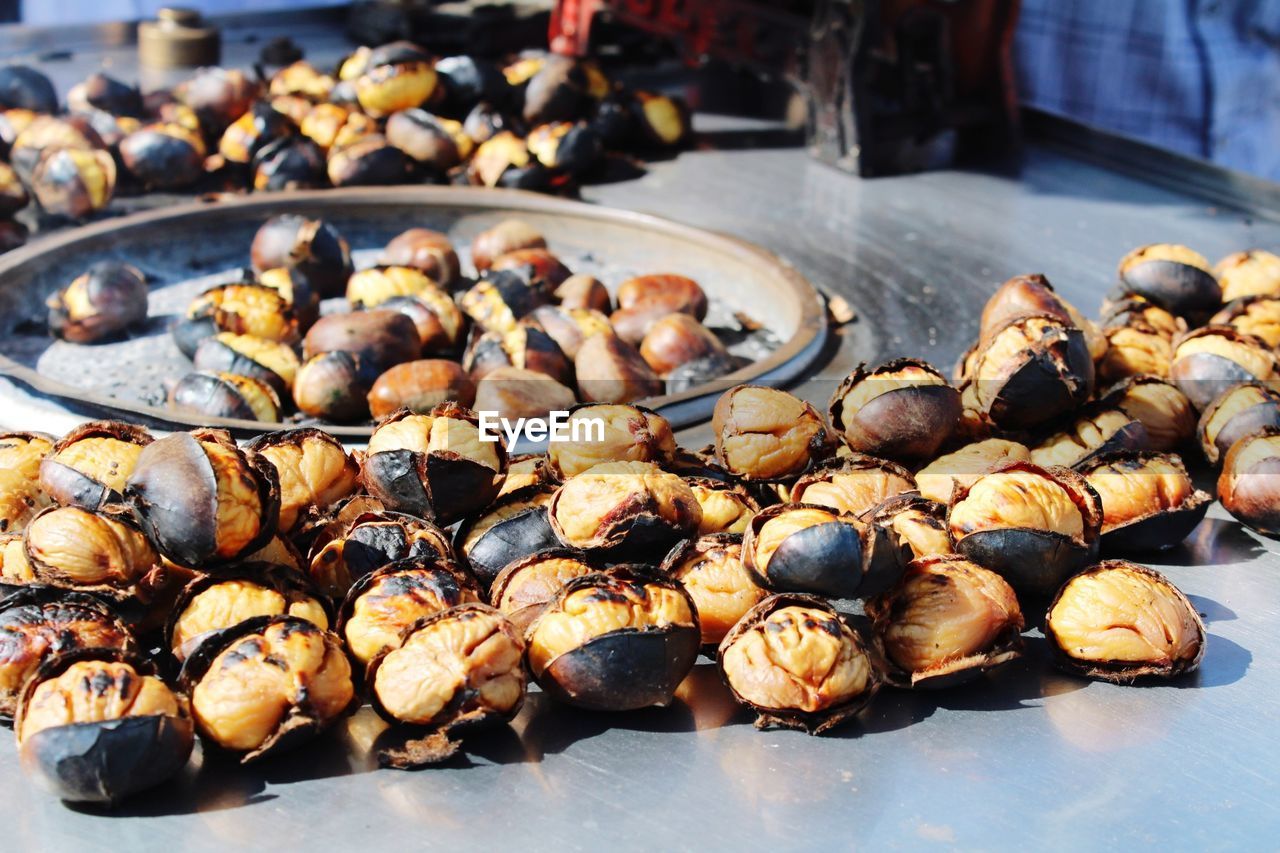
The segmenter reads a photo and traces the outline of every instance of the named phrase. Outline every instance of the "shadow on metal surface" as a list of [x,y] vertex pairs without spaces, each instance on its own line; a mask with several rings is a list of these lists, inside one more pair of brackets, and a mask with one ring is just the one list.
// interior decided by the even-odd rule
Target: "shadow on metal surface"
[[1191,566],[1201,568],[1249,562],[1265,554],[1265,549],[1247,530],[1242,524],[1233,520],[1206,518],[1180,546],[1159,554],[1159,563],[1171,566]]

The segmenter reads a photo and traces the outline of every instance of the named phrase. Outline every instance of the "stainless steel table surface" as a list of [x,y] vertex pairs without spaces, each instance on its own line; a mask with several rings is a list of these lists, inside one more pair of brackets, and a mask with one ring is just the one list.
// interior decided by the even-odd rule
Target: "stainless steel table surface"
[[[535,691],[512,727],[471,741],[465,761],[412,773],[376,769],[369,748],[383,726],[367,707],[322,739],[289,755],[251,769],[197,757],[179,780],[108,813],[69,808],[27,785],[9,737],[0,738],[0,849],[204,850],[229,848],[342,850],[466,846],[488,849],[769,849],[919,847],[1093,849],[1123,846],[1186,848],[1274,847],[1280,824],[1280,544],[1245,531],[1217,506],[1185,545],[1155,562],[1189,595],[1209,626],[1208,652],[1198,673],[1165,685],[1118,687],[1055,673],[1039,632],[1030,632],[1026,657],[975,683],[939,693],[883,692],[857,722],[823,737],[753,729],[704,658],[671,708],[612,716],[557,707]],[[810,161],[797,149],[694,151],[656,165],[640,180],[584,189],[588,200],[646,211],[738,235],[779,252],[824,289],[850,299],[860,318],[842,329],[832,361],[798,391],[821,405],[836,380],[856,362],[914,353],[948,366],[975,333],[978,308],[995,283],[1019,272],[1043,271],[1070,300],[1092,313],[1113,279],[1115,262],[1130,247],[1152,241],[1186,242],[1213,258],[1239,248],[1280,246],[1280,225],[1224,210],[1032,147],[1017,176],[953,171],[861,182]],[[742,123],[699,117],[703,130],[741,129]],[[681,436],[692,447],[708,440],[705,426]]]

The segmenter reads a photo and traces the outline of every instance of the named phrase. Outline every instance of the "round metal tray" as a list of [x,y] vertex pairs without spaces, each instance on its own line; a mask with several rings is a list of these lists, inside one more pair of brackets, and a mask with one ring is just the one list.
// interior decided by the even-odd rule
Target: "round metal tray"
[[[471,238],[504,218],[519,216],[544,232],[550,248],[576,271],[594,273],[611,288],[633,274],[674,271],[700,281],[712,304],[708,325],[732,325],[739,311],[764,327],[742,344],[754,359],[749,365],[710,384],[637,402],[659,411],[678,428],[706,420],[723,388],[742,382],[781,384],[798,377],[821,350],[827,333],[823,298],[803,276],[775,255],[740,240],[644,214],[517,191],[415,186],[283,193],[166,208],[93,223],[0,256],[0,373],[51,404],[49,420],[120,417],[163,430],[220,425],[243,437],[277,427],[256,422],[185,415],[164,407],[165,385],[192,368],[167,334],[171,323],[203,288],[235,278],[247,262],[252,235],[266,218],[283,212],[322,216],[336,225],[350,242],[358,267],[372,264],[379,249],[394,235],[411,226],[434,228],[451,236],[467,270]],[[127,260],[146,273],[151,287],[148,324],[125,340],[86,346],[51,339],[45,328],[45,298],[99,259]],[[349,441],[368,437],[371,426],[324,426]],[[54,425],[8,423],[19,413],[11,409],[0,414],[5,426],[54,429]]]

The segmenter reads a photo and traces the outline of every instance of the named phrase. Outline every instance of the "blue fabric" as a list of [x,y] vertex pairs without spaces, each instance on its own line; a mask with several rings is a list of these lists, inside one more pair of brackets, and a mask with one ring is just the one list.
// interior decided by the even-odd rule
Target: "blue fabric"
[[1015,46],[1020,100],[1029,105],[1097,127],[1275,180],[1280,180],[1280,0],[1023,0]]

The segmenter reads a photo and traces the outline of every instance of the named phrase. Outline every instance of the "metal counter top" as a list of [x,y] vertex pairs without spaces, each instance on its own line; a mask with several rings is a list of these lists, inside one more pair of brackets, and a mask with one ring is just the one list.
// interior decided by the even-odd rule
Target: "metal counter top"
[[[469,741],[467,758],[444,767],[409,773],[376,769],[369,748],[384,725],[366,708],[316,743],[248,770],[197,756],[177,781],[109,813],[69,808],[26,784],[10,736],[0,737],[0,820],[7,849],[205,850],[230,848],[336,850],[467,846],[488,849],[771,849],[921,847],[1091,849],[1126,846],[1199,849],[1272,846],[1280,823],[1280,543],[1253,536],[1216,506],[1186,544],[1155,562],[1191,597],[1210,630],[1207,654],[1198,673],[1169,684],[1120,688],[1054,672],[1039,632],[1029,633],[1026,657],[971,685],[932,694],[884,690],[857,722],[821,737],[754,729],[703,658],[671,708],[618,715],[591,714],[554,705],[535,691],[513,726]],[[916,354],[948,367],[975,334],[979,307],[995,284],[1016,273],[1041,271],[1079,308],[1093,314],[1125,250],[1150,241],[1186,242],[1214,259],[1237,248],[1280,246],[1280,225],[1232,212],[1033,147],[1019,175],[949,171],[864,182],[812,162],[797,148],[734,147],[746,124],[702,116],[698,125],[724,148],[685,153],[632,182],[585,188],[587,200],[650,212],[750,239],[783,255],[822,288],[850,300],[860,317],[840,331],[833,358],[797,392],[823,405],[833,384],[856,362]],[[704,426],[680,436],[691,447],[710,438]]]

